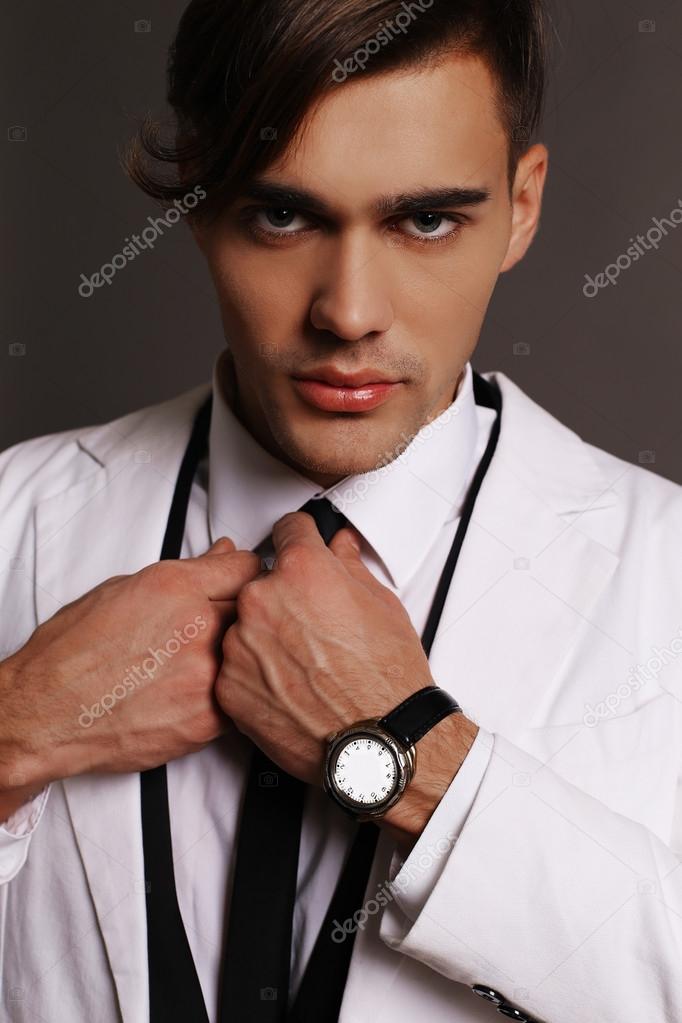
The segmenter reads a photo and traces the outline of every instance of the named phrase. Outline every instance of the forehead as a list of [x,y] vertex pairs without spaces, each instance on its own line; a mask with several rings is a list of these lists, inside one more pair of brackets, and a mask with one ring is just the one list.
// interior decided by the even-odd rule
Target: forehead
[[323,95],[306,115],[295,143],[268,169],[268,177],[281,175],[328,198],[364,201],[373,195],[399,191],[418,185],[485,183],[491,186],[506,178],[508,142],[496,105],[497,83],[484,60],[476,56],[450,53],[435,66],[404,69],[353,79]]

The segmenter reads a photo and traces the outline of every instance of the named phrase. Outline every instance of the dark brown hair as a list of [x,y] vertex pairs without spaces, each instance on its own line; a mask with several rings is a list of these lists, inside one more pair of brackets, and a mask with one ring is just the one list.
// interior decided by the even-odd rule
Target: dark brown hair
[[450,50],[484,57],[497,82],[496,107],[508,138],[508,176],[511,189],[519,157],[527,149],[540,117],[545,89],[549,24],[543,0],[191,0],[181,19],[169,52],[167,98],[174,115],[172,125],[167,126],[148,115],[121,157],[126,173],[144,192],[166,206],[200,185],[208,194],[192,215],[196,220],[208,219],[239,193],[240,186],[264,171],[295,141],[307,111],[331,89],[342,88],[348,78],[435,63]]

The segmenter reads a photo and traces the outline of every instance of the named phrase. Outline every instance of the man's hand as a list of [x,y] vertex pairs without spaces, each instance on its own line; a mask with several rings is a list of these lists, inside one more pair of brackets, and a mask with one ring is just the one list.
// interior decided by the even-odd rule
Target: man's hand
[[[397,596],[375,579],[362,562],[350,528],[341,529],[326,548],[311,516],[301,512],[286,514],[272,529],[276,558],[273,569],[243,587],[237,599],[237,619],[226,632],[223,643],[224,660],[216,683],[217,700],[239,729],[250,737],[271,759],[289,773],[310,784],[321,785],[326,735],[364,718],[383,716],[409,695],[433,682],[428,661],[407,613]],[[442,755],[442,738],[449,727],[442,721],[417,746],[417,774],[410,788],[423,794],[421,801],[411,799],[410,825],[395,816],[396,827],[407,834],[423,827],[457,770],[474,738],[477,727],[458,714],[458,739],[439,764],[425,750]],[[423,745],[433,732],[431,744]],[[438,735],[440,747],[433,740]]]
[[236,550],[231,540],[222,537],[201,557],[155,563],[134,574],[108,579],[42,623],[23,647],[0,665],[0,821],[5,820],[23,801],[49,781],[87,772],[128,772],[149,768],[201,748],[231,726],[215,702],[214,685],[221,663],[221,642],[226,628],[234,619],[237,596],[243,585],[256,578],[262,566],[257,554]]

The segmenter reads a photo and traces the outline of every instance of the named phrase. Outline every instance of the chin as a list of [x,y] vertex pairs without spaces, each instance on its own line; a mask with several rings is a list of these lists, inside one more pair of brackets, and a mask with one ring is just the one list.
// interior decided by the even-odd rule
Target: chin
[[291,457],[299,466],[303,473],[310,472],[331,477],[341,478],[370,472],[378,467],[378,458],[374,460],[365,458],[360,459],[351,457],[346,454],[331,458],[329,450],[299,449],[291,453]]
[[387,440],[392,434],[385,426],[368,418],[364,420],[341,415],[316,421],[317,417],[303,418],[299,415],[291,416],[275,411],[276,406],[270,405],[269,428],[276,443],[288,460],[296,465],[303,472],[313,472],[339,478],[368,472],[378,468],[385,459]]

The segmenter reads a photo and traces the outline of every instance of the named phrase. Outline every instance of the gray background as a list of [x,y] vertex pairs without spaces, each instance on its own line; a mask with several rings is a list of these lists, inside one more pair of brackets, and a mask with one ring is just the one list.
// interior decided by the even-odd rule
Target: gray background
[[[208,273],[184,225],[174,227],[88,300],[76,293],[82,272],[88,277],[161,211],[124,178],[116,153],[146,109],[163,110],[165,55],[185,0],[144,0],[144,6],[112,0],[54,0],[50,4],[26,0],[1,7],[3,87],[1,93],[3,301],[0,305],[0,449],[30,436],[107,420],[182,391],[210,377],[211,363],[225,342]],[[620,274],[619,282],[587,300],[582,293],[585,273],[596,275],[628,248],[630,238],[653,227],[653,218],[668,216],[682,198],[682,6],[679,1],[563,0],[554,17],[559,40],[541,140],[550,147],[550,171],[541,230],[527,259],[499,281],[474,363],[479,370],[502,369],[532,397],[591,442],[681,482],[679,384],[682,356],[679,333],[682,280],[682,228],[671,230],[658,247]],[[11,125],[25,129],[24,141],[8,140]],[[134,31],[138,19],[150,20],[150,32]]]

